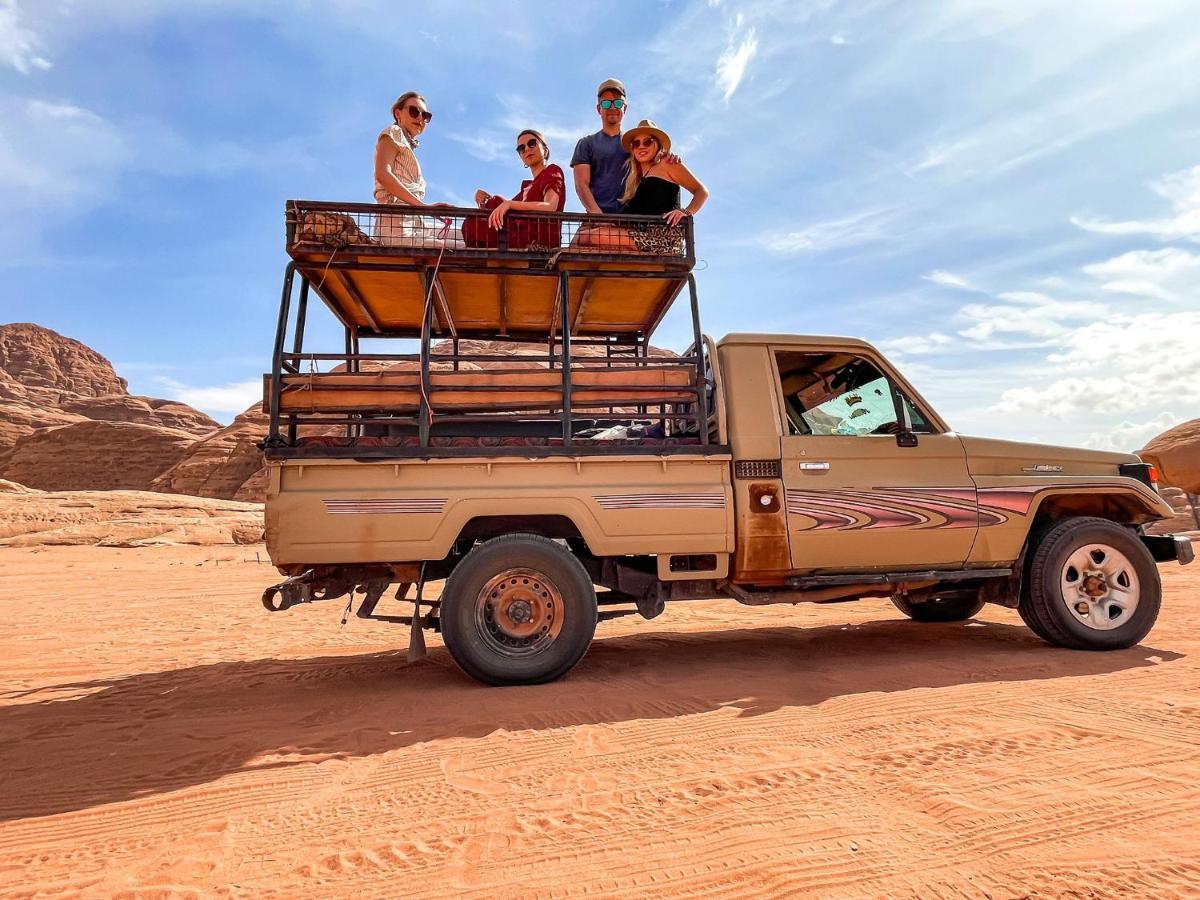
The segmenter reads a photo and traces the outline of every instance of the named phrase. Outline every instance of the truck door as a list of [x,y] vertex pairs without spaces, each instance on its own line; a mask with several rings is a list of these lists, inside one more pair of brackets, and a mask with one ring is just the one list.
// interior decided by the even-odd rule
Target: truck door
[[778,349],[774,350],[785,417],[781,453],[792,566],[804,572],[890,570],[894,571],[963,567],[978,529],[977,494],[967,469],[965,451],[959,438],[931,424],[933,419],[901,393],[901,416],[910,420],[916,444],[902,447],[896,436],[908,423],[898,422],[893,392],[901,390],[878,362],[855,351],[801,351]]

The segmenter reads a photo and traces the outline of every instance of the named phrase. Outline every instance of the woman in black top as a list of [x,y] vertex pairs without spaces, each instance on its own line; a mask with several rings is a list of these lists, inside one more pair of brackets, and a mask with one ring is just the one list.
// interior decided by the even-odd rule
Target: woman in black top
[[[634,250],[662,255],[674,255],[680,253],[681,232],[677,227],[684,217],[695,215],[709,197],[708,189],[676,158],[668,158],[671,142],[669,135],[649,120],[644,120],[622,136],[622,144],[630,154],[620,213],[643,215],[660,215],[665,223],[660,226],[645,225],[635,229],[606,227],[593,228],[578,235],[576,244],[611,250]],[[692,194],[689,205],[680,209],[680,187]]]

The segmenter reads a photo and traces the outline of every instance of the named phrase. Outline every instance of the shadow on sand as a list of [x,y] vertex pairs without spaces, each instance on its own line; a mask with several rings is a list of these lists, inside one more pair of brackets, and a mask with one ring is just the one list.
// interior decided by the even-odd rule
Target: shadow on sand
[[1171,662],[1181,655],[1143,646],[1110,653],[1071,652],[1048,647],[1022,627],[982,622],[928,625],[890,619],[852,625],[813,628],[773,627],[684,634],[657,633],[598,639],[580,666],[561,682],[537,687],[484,688],[457,671],[443,648],[411,667],[400,652],[287,660],[228,662],[8,694],[9,706],[0,707],[0,821],[51,815],[204,784],[240,771],[307,764],[319,759],[367,757],[423,742],[485,736],[499,729],[521,731],[680,716],[734,707],[744,717],[870,692],[891,692],[975,683],[1031,681],[1108,673]]

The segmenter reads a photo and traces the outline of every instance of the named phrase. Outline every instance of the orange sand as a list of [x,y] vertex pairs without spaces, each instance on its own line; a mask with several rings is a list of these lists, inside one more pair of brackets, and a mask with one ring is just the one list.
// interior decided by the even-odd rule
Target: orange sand
[[459,673],[434,638],[428,660],[405,664],[406,628],[353,619],[341,628],[338,600],[268,616],[256,598],[275,573],[250,548],[0,549],[0,894],[372,896],[651,894],[950,896],[1181,896],[1200,887],[1200,568],[1165,567],[1166,609],[1144,647],[1094,655],[1053,649],[1034,638],[1010,612],[989,606],[977,624],[921,625],[904,620],[887,602],[757,609],[717,601],[676,605],[655,622],[629,618],[603,624],[587,659],[561,683],[533,688],[485,689]]

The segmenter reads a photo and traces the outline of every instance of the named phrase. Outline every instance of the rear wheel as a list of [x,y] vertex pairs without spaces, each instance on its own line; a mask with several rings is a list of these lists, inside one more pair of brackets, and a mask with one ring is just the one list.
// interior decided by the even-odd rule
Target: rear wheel
[[474,548],[453,571],[445,584],[440,610],[441,631],[448,650],[463,671],[481,681],[496,685],[533,684],[554,680],[569,671],[583,656],[593,638],[597,620],[595,589],[581,563],[558,543],[538,535],[518,534],[492,539]]
[[1143,639],[1156,621],[1161,601],[1161,584],[1157,567],[1148,550],[1131,530],[1105,519],[1080,517],[1064,520],[1046,532],[1033,550],[1026,588],[1020,601],[1019,613],[1035,632],[1052,644],[1075,649],[1103,650],[1128,648]]
[[977,614],[985,604],[978,589],[962,589],[932,592],[923,600],[916,596],[908,598],[892,597],[892,601],[899,611],[915,621],[922,622],[949,622],[966,620]]

